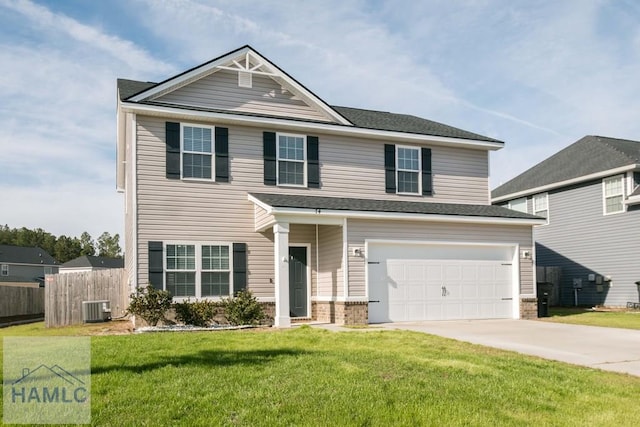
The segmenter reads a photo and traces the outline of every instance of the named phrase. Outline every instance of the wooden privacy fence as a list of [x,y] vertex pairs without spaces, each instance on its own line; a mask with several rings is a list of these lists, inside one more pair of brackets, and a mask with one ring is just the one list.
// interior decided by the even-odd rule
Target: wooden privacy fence
[[44,314],[45,310],[44,295],[45,291],[44,288],[20,286],[0,286],[0,318],[8,318],[18,316],[32,316]]
[[45,285],[45,327],[52,327],[79,324],[83,322],[82,313],[82,301],[110,300],[111,316],[115,318],[124,316],[128,307],[129,291],[125,269],[106,269],[87,272],[47,275]]

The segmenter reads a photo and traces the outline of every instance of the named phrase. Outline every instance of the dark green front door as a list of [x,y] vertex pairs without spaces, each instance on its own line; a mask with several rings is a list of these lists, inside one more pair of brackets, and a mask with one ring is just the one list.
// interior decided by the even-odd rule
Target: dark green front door
[[289,247],[289,282],[290,304],[290,317],[308,317],[307,282],[307,247]]

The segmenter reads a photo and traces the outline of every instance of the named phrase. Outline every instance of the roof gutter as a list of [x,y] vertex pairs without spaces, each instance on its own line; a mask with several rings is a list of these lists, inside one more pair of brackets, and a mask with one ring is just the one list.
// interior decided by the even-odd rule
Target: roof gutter
[[512,193],[492,198],[492,203],[497,203],[539,193],[545,192],[550,190],[589,181],[614,175],[638,169],[640,169],[640,164],[630,164],[630,165],[586,175],[579,177],[550,184]]
[[372,139],[427,143],[434,145],[451,146],[489,150],[499,150],[505,145],[500,142],[496,142],[436,136],[421,134],[360,128],[352,126],[345,126],[327,123],[305,122],[287,119],[242,115],[214,112],[188,110],[183,108],[142,104],[125,101],[120,104],[123,111],[153,116],[170,117],[178,119],[215,121],[219,123],[223,123],[257,127],[263,126],[277,127],[283,129],[303,132],[312,130],[328,134],[365,137]]

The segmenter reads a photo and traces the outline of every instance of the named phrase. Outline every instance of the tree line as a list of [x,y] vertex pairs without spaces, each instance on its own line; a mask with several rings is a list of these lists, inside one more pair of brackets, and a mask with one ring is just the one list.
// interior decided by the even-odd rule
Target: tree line
[[61,264],[78,257],[86,255],[91,256],[95,255],[112,258],[122,258],[122,251],[119,242],[120,238],[119,234],[112,235],[107,232],[102,233],[95,242],[88,232],[83,232],[79,238],[62,235],[58,237],[39,228],[32,230],[25,227],[19,228],[9,228],[8,225],[0,226],[0,244],[27,247],[39,247],[45,250]]

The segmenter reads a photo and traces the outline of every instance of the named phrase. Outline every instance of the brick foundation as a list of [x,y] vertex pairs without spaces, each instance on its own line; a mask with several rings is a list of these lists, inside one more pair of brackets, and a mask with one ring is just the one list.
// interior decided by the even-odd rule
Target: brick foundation
[[363,325],[368,323],[368,302],[335,302],[335,323],[339,325]]
[[360,325],[368,323],[368,302],[334,302],[314,301],[312,304],[312,310],[313,320],[320,322],[333,323],[340,325]]
[[522,298],[520,301],[520,318],[525,320],[530,319],[538,319],[538,302],[537,298]]

